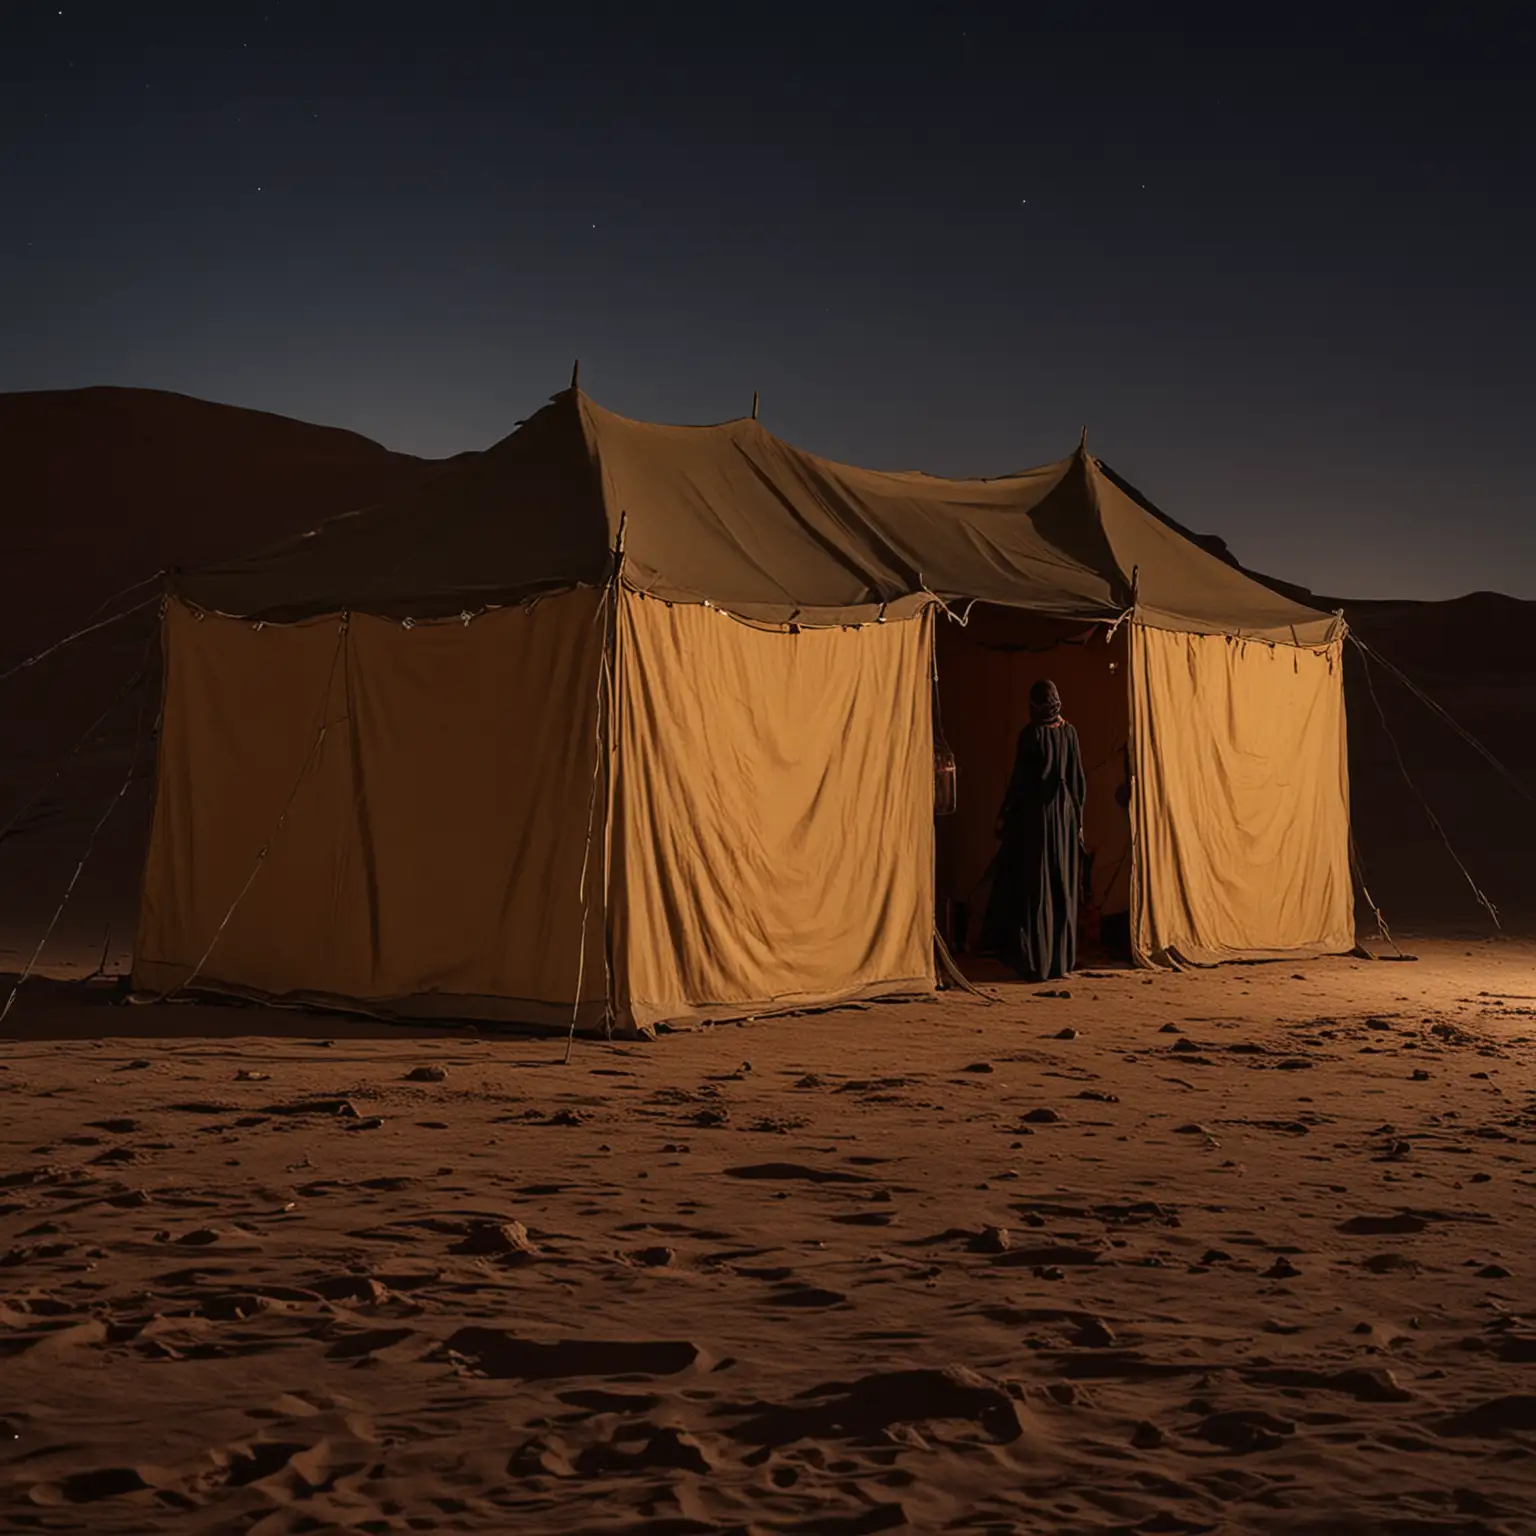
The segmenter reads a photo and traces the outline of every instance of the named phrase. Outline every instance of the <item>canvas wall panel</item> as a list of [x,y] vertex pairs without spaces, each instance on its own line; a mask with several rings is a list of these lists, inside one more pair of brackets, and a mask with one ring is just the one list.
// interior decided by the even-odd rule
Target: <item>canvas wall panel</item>
[[741,1015],[868,995],[933,989],[933,835],[930,617],[843,630],[761,631],[702,605],[671,605],[626,591],[620,599],[618,736],[614,821],[614,938],[620,1011],[641,1028],[662,1020]]
[[600,1012],[604,992],[601,833],[604,788],[599,785],[583,947],[581,873],[597,751],[596,713],[603,635],[598,593],[581,591],[459,622],[413,626],[365,616],[280,627],[198,616],[177,602],[166,610],[167,682],[155,819],[144,884],[136,984],[160,991],[183,982],[227,917],[202,973],[206,980],[268,995],[320,996],[446,1015],[547,1019],[568,1015],[582,971],[582,997]]
[[1224,637],[1176,633],[1135,624],[1131,628],[1136,847],[1133,862],[1133,937],[1142,963],[1214,963],[1222,960],[1349,951],[1354,942],[1341,641],[1318,649],[1237,642]]

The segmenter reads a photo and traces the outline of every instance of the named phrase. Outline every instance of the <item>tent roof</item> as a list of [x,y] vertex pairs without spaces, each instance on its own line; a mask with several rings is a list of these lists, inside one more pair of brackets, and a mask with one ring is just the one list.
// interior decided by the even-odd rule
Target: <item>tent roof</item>
[[744,618],[770,623],[845,624],[910,613],[933,595],[949,601],[982,600],[1072,619],[1113,620],[1134,604],[1140,619],[1160,627],[1314,645],[1332,636],[1337,620],[1284,598],[1185,539],[1121,490],[1083,450],[1054,464],[994,479],[953,479],[865,470],[828,461],[783,442],[752,419],[695,428],[645,424],[614,415],[574,389],[562,393],[493,448],[390,501],[336,518],[258,555],[177,577],[173,590],[199,608],[277,622],[347,609],[426,619],[519,601],[543,591],[606,581],[622,529],[623,577],[629,585],[669,601],[712,604]]

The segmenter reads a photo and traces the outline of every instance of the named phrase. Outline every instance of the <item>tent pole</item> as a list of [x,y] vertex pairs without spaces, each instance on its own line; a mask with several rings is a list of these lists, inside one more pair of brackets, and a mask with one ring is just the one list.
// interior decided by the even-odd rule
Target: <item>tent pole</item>
[[617,642],[616,608],[623,561],[625,514],[621,514],[613,552],[612,568],[602,599],[604,625],[594,729],[594,763],[579,889],[581,908],[575,993],[562,1065],[568,1065],[572,1058],[585,978],[586,944],[589,910],[588,885],[599,785],[604,779],[603,850],[602,888],[604,913],[605,1028],[610,1039],[612,1033],[613,975],[609,905],[613,779],[612,744],[614,739],[613,714],[616,685],[614,658]]
[[605,1034],[611,1041],[614,1021],[616,967],[614,962],[611,883],[612,853],[618,746],[617,711],[621,702],[621,632],[618,611],[624,571],[627,512],[621,511],[614,546],[614,567],[612,579],[613,629],[607,665],[609,708],[608,719],[609,741],[607,782],[605,786],[603,872],[605,996]]

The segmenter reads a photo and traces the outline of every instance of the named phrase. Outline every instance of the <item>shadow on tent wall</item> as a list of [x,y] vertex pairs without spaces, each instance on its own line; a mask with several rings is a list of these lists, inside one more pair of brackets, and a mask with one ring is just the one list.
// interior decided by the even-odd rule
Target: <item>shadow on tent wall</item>
[[969,969],[977,965],[976,949],[990,889],[989,866],[998,848],[992,831],[1012,767],[1018,733],[1028,719],[1028,691],[1039,678],[1053,678],[1061,692],[1065,716],[1078,730],[1088,781],[1084,823],[1088,895],[1081,908],[1081,948],[1084,960],[1129,959],[1130,824],[1127,806],[1129,713],[1127,632],[1123,627],[1111,637],[1107,626],[1063,621],[1013,609],[977,604],[965,626],[939,618],[936,635],[939,724],[955,758],[957,809],[937,820],[937,919],[951,952]]

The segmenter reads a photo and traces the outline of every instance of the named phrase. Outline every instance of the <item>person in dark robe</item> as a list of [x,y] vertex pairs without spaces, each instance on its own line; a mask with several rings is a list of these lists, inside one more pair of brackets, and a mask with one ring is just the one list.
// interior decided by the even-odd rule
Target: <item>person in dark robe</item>
[[983,948],[1004,957],[1027,981],[1038,982],[1067,976],[1075,966],[1082,855],[1082,814],[1086,785],[1077,732],[1063,717],[1059,693],[1053,681],[1041,680],[1030,689],[1030,720],[1019,735],[1013,769],[995,830],[1001,843],[983,929]]

